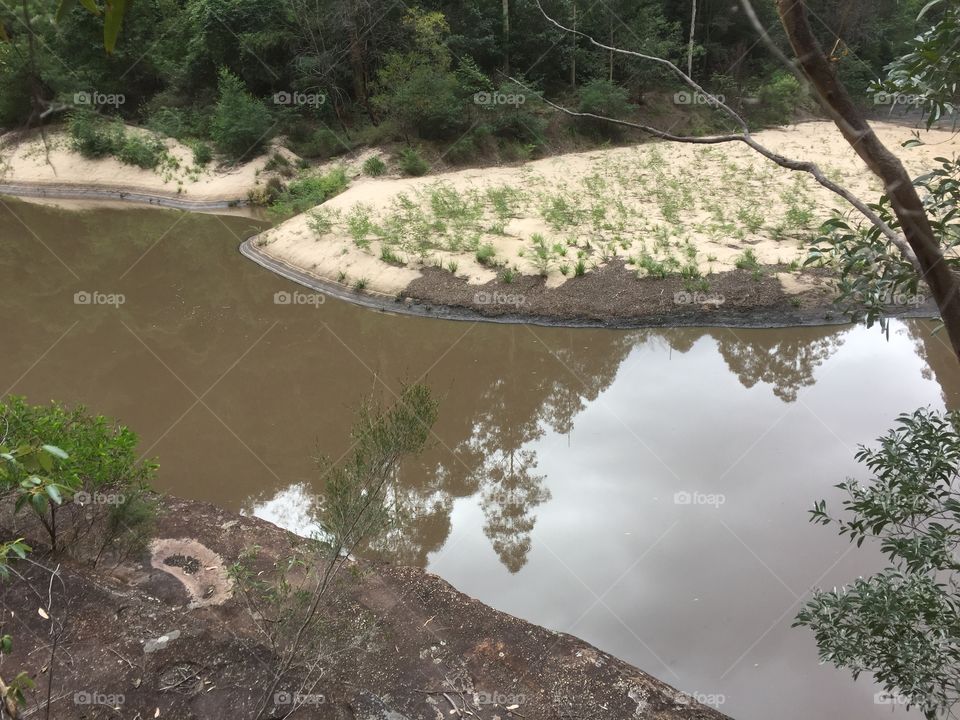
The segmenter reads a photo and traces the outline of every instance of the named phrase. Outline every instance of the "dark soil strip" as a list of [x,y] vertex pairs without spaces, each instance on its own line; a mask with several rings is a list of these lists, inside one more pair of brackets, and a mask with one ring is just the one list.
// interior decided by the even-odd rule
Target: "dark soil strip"
[[[788,270],[785,266],[765,267],[760,275],[742,269],[710,275],[708,289],[696,289],[680,278],[638,279],[618,259],[582,277],[572,278],[558,288],[546,288],[543,278],[520,276],[508,285],[498,280],[482,285],[472,285],[442,269],[427,268],[396,297],[368,292],[361,293],[318,277],[261,253],[252,238],[240,245],[240,253],[258,264],[294,282],[335,298],[383,311],[446,319],[530,324],[549,326],[626,328],[672,326],[721,327],[778,327],[844,324],[850,319],[834,306],[827,271],[818,270],[804,271],[804,276],[814,281],[815,288],[801,295],[786,295],[774,273]],[[890,308],[891,317],[931,317],[937,313],[932,305]]]

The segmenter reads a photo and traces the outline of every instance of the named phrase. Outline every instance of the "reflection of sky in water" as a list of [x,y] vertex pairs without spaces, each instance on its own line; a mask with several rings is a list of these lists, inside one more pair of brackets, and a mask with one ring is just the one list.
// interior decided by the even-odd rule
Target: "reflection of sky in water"
[[280,527],[305,537],[320,537],[324,531],[316,519],[318,508],[317,496],[312,488],[301,482],[282,489],[269,499],[250,502],[247,508],[241,511],[243,515],[252,515],[270,522]]
[[[849,676],[819,664],[809,631],[789,628],[798,604],[810,586],[843,584],[878,567],[874,550],[855,551],[831,529],[809,524],[806,512],[815,499],[834,496],[832,486],[850,474],[863,475],[853,459],[856,445],[882,435],[899,413],[922,405],[943,406],[938,384],[922,376],[925,365],[899,323],[888,342],[877,330],[849,329],[833,354],[811,368],[810,381],[786,386],[744,377],[742,367],[734,374],[717,347],[725,338],[702,337],[682,355],[659,341],[634,347],[611,385],[575,417],[570,434],[548,433],[523,447],[534,455],[552,498],[536,508],[527,561],[514,575],[485,536],[484,493],[455,501],[451,515],[452,530],[444,547],[430,555],[429,567],[463,591],[505,611],[588,640],[690,693],[725,695],[722,710],[742,720],[766,718],[775,706],[779,717],[886,718],[891,707],[873,705],[874,688],[864,679],[851,687]],[[721,507],[675,504],[677,491],[724,496]],[[794,356],[777,359],[787,368],[800,368]]]

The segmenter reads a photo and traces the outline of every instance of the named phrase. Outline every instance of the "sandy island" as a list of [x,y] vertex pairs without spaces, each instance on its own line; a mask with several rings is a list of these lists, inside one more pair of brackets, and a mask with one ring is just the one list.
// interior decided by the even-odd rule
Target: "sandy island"
[[[802,269],[806,246],[833,209],[847,210],[842,201],[805,174],[782,169],[740,144],[701,146],[657,142],[551,157],[515,167],[473,169],[419,178],[359,179],[347,191],[309,212],[291,219],[251,240],[246,255],[300,283],[343,296],[378,296],[385,305],[509,320],[531,318],[573,324],[633,325],[697,323],[779,325],[843,320],[830,306],[833,297],[828,274]],[[830,122],[820,121],[757,133],[757,139],[787,157],[816,160],[829,176],[871,203],[880,198],[881,186]],[[960,142],[951,132],[935,130],[921,135],[926,145],[901,150],[913,131],[897,124],[875,124],[881,139],[900,154],[910,173],[917,176],[937,165],[933,158],[956,153]],[[897,307],[896,312],[927,315],[931,306]]]

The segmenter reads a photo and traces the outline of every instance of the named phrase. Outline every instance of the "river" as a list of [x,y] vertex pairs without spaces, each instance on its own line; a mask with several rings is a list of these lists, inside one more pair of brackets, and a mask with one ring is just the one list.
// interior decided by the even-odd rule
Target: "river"
[[880,567],[875,547],[856,550],[831,530],[808,523],[807,511],[817,498],[838,499],[832,486],[849,476],[865,476],[852,458],[857,446],[881,435],[899,413],[921,406],[960,407],[960,373],[946,343],[923,321],[894,322],[888,334],[855,326],[761,330],[720,329],[592,330],[458,322],[389,314],[314,295],[245,260],[237,251],[238,242],[263,225],[255,220],[143,208],[68,210],[4,199],[0,206],[0,301],[4,340],[0,361],[0,390],[40,402],[56,399],[120,418],[140,434],[143,454],[160,458],[159,490],[259,515],[302,533],[313,527],[310,509],[324,493],[313,459],[319,452],[337,458],[349,449],[348,425],[360,399],[374,391],[388,400],[404,382],[427,381],[442,400],[430,450],[404,467],[398,498],[413,520],[374,550],[394,561],[427,567],[470,595],[520,617],[585,639],[740,719],[831,717],[861,720],[888,717],[891,707],[874,703],[875,686],[818,663],[811,634],[789,626],[809,587],[839,585]]

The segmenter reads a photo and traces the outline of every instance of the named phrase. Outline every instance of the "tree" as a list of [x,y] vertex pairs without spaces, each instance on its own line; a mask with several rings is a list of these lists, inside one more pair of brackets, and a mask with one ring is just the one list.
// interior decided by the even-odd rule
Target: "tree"
[[269,138],[269,134],[274,124],[269,111],[262,102],[248,93],[239,79],[224,68],[219,73],[219,88],[220,96],[214,112],[211,134],[218,150],[233,160],[240,160],[249,155],[256,155]]
[[866,485],[850,479],[837,486],[849,496],[843,502],[844,518],[834,519],[828,514],[825,501],[816,503],[810,520],[819,524],[839,526],[839,533],[859,546],[868,540],[878,543],[889,564],[883,571],[830,591],[817,590],[796,618],[795,624],[813,629],[822,660],[850,669],[856,679],[863,671],[872,673],[889,694],[899,694],[931,720],[948,712],[960,699],[960,562],[956,553],[960,547],[960,415],[920,410],[898,418],[896,427],[878,440],[879,448],[861,447],[856,457],[874,476]]
[[[104,20],[103,39],[104,49],[109,53],[113,53],[130,0],[106,0],[106,5],[103,9],[93,0],[80,0],[81,4],[92,14],[98,17],[103,16]],[[57,12],[57,19],[59,20],[66,16],[76,6],[77,0],[61,0]]]
[[402,461],[407,457],[422,452],[436,420],[438,404],[426,385],[415,384],[403,388],[393,407],[385,409],[372,398],[367,398],[361,406],[351,432],[352,447],[336,464],[323,456],[317,462],[325,484],[325,500],[320,514],[323,536],[317,538],[313,552],[308,557],[292,558],[285,570],[303,570],[294,586],[283,573],[274,584],[266,582],[243,561],[231,570],[253,615],[258,619],[278,657],[256,716],[261,718],[275,700],[274,693],[282,679],[300,662],[307,667],[302,683],[305,688],[316,682],[323,672],[314,656],[307,658],[321,615],[321,608],[335,579],[352,554],[365,547],[396,522],[396,483]]

